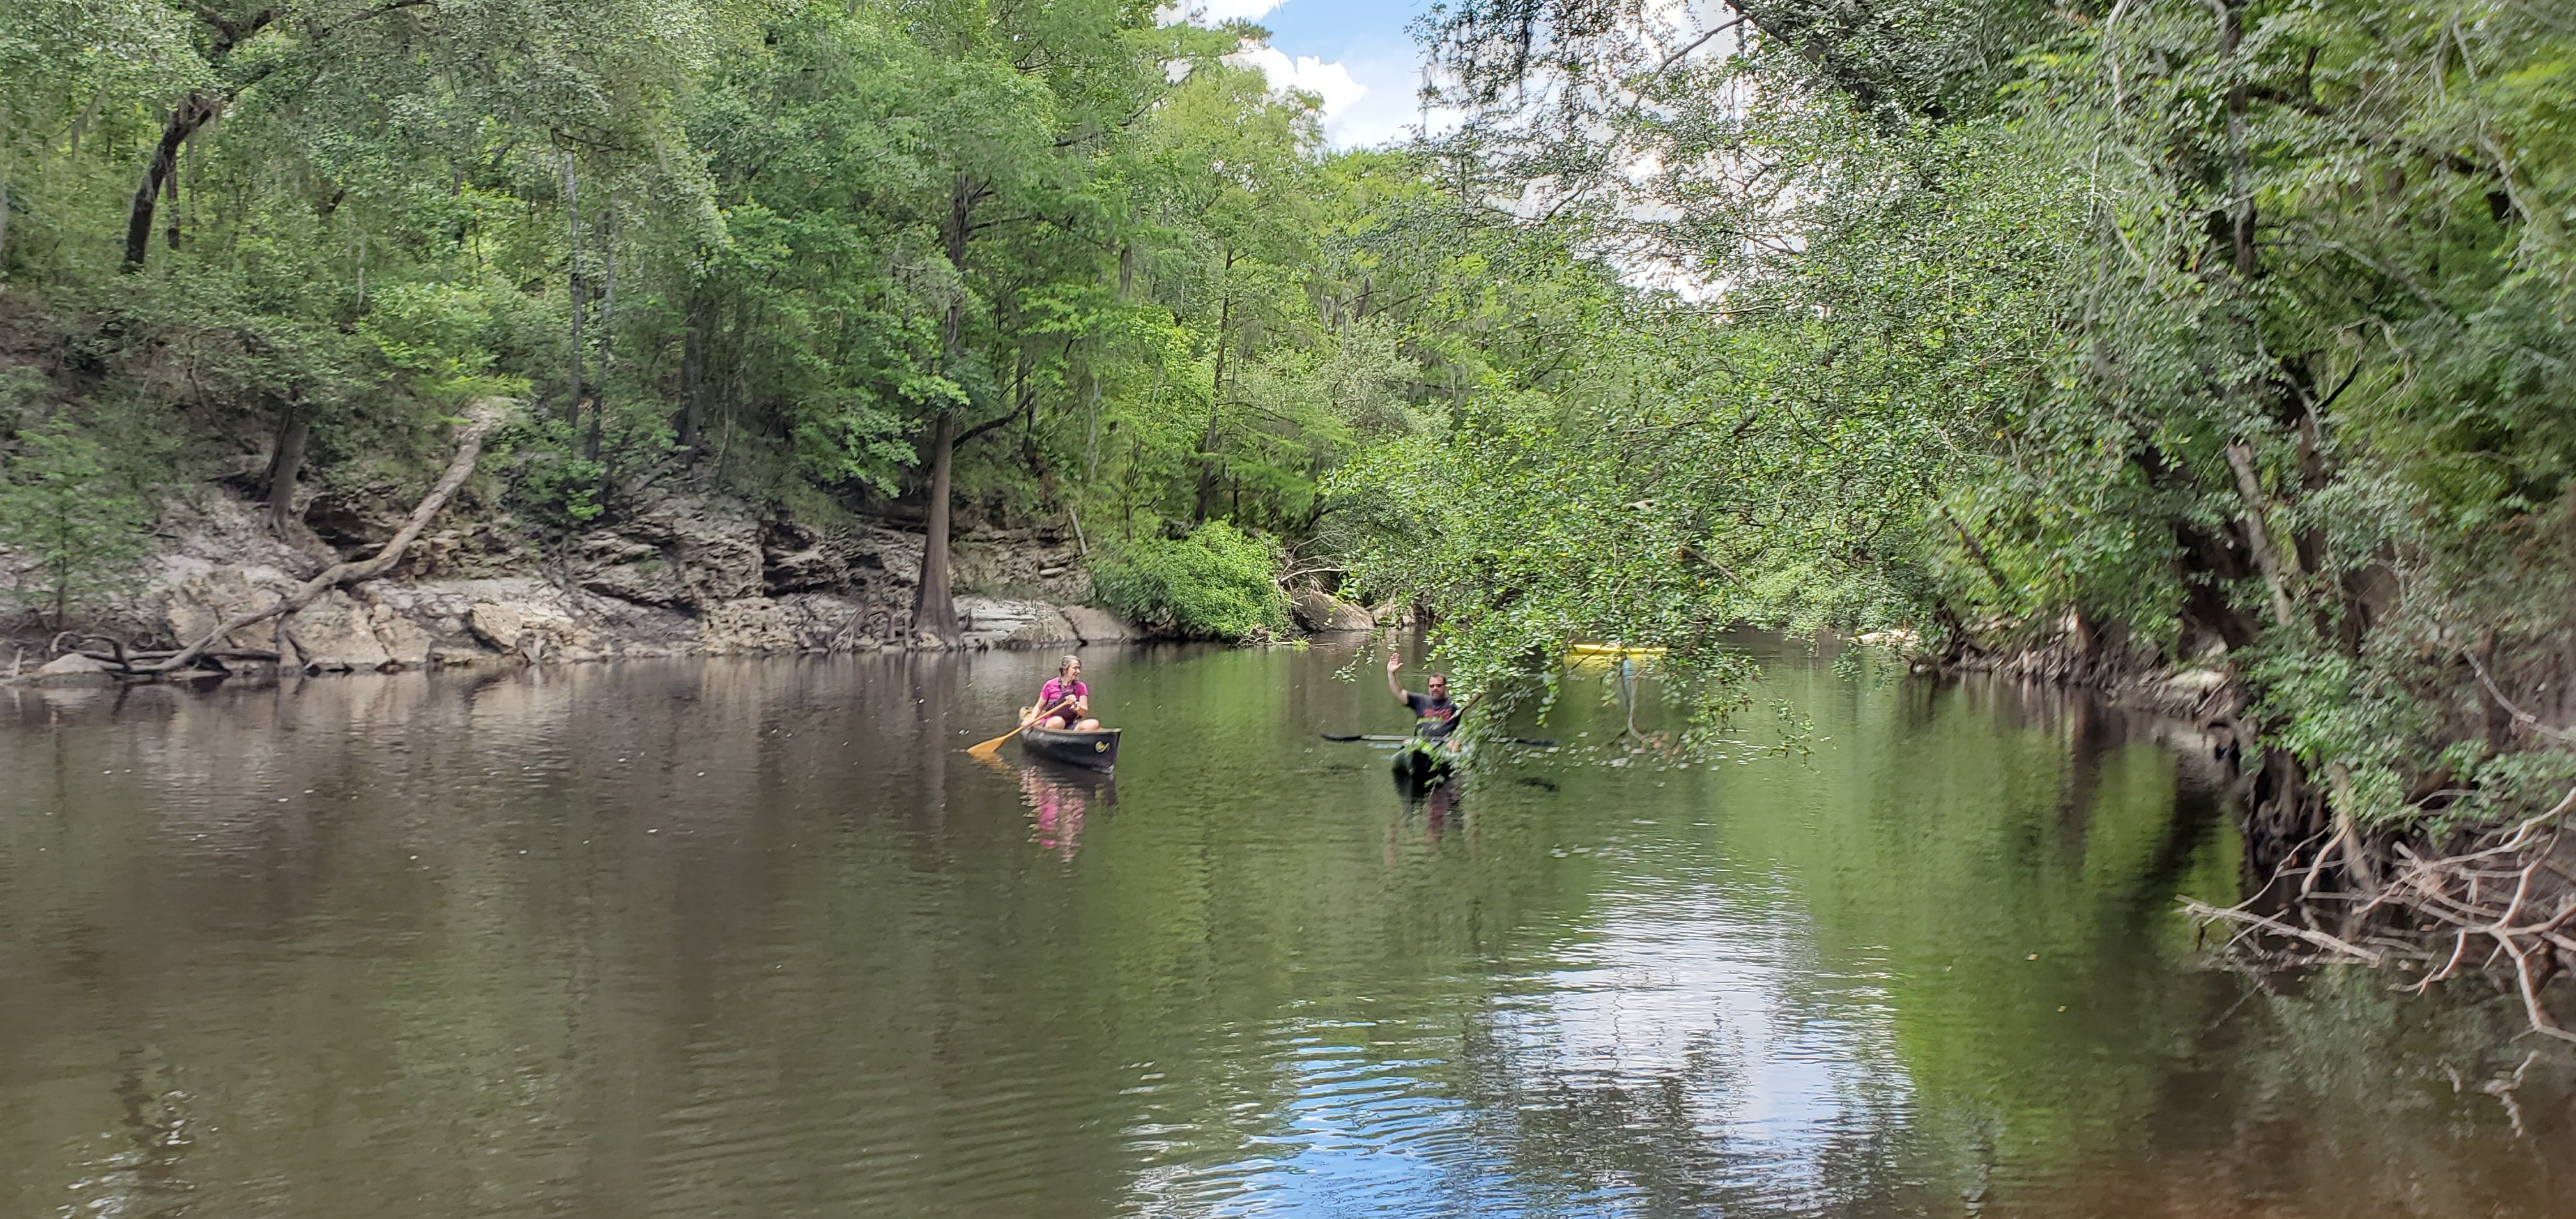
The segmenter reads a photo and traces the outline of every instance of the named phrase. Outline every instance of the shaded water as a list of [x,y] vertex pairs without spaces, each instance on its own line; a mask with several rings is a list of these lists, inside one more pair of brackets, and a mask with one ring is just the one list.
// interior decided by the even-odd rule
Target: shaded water
[[[2206,968],[2172,897],[2233,898],[2239,846],[2191,756],[2111,712],[2010,686],[1852,683],[1797,655],[1775,660],[1771,684],[1822,736],[1810,758],[1684,770],[1526,759],[1478,771],[1454,792],[1407,804],[1368,745],[1323,743],[1316,733],[1402,729],[1382,686],[1333,680],[1348,654],[1318,650],[1089,653],[1098,710],[1129,732],[1115,784],[955,752],[1002,728],[1043,677],[1043,656],[630,664],[522,673],[335,678],[280,689],[0,695],[0,1214],[154,1216],[1545,1215],[2576,1216],[2576,1116],[2567,1054],[2513,1039],[2514,1011],[2476,988],[2415,1000],[2366,972],[2256,982]],[[1587,703],[1545,729],[1571,744],[1601,741],[1619,717]]]

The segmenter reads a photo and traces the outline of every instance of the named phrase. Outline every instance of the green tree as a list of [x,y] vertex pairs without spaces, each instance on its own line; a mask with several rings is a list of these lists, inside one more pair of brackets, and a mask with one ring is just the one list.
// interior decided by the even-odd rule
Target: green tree
[[0,479],[0,543],[14,550],[17,583],[42,608],[48,628],[62,630],[74,615],[123,585],[144,546],[149,514],[141,498],[112,473],[102,446],[64,427],[47,427],[23,431]]
[[2221,664],[2254,684],[2268,747],[2255,795],[2266,842],[2292,843],[2326,829],[2332,809],[2367,822],[2439,825],[2557,801],[2576,761],[2542,732],[2480,728],[2510,699],[2542,701],[2563,660],[2571,558],[2555,539],[2576,506],[2568,412],[2570,252],[2565,221],[2540,200],[2567,176],[2569,30],[2523,6],[2467,0],[2435,6],[2147,2],[2054,9],[1919,2],[1873,8],[1748,0],[1703,23],[1678,10],[1506,0],[1454,9],[1439,32],[1469,123],[1435,152],[1469,197],[1519,200],[1497,224],[1613,261],[1624,277],[1675,276],[1705,300],[1605,291],[1622,322],[1569,335],[1592,383],[1560,388],[1489,380],[1463,397],[1451,436],[1377,454],[1352,488],[1430,522],[1430,561],[1392,525],[1359,534],[1356,563],[1390,593],[1417,592],[1443,613],[1450,642],[1497,674],[1576,630],[1660,643],[1721,666],[1725,623],[1912,627],[1961,654],[2058,631],[2096,652],[2121,639],[2178,663]]
[[1112,545],[1095,570],[1096,597],[1107,607],[1156,629],[1194,638],[1238,640],[1259,632],[1284,633],[1289,627],[1286,599],[1272,579],[1280,561],[1274,541],[1240,531],[1220,519],[1200,526],[1183,539],[1172,540],[1152,535]]

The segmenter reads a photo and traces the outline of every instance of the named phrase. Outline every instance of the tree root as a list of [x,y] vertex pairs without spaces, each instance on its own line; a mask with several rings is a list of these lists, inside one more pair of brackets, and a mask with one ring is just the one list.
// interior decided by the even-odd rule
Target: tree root
[[[2576,1035],[2550,1013],[2540,994],[2551,978],[2576,962],[2576,880],[2553,862],[2564,816],[2576,809],[2576,789],[2553,809],[2487,837],[2474,849],[2450,856],[2424,857],[2398,845],[2399,865],[2384,887],[2367,895],[2320,893],[2277,916],[2183,899],[2184,912],[2204,927],[2224,921],[2242,928],[2222,950],[2240,960],[2272,965],[2344,961],[2374,966],[2421,963],[2429,972],[2407,988],[2420,993],[2458,973],[2473,941],[2492,945],[2481,966],[2508,978],[2533,1032],[2576,1044]],[[2308,926],[2322,902],[2338,896],[2363,903],[2344,916],[2344,936]],[[2322,950],[2322,955],[2284,952],[2263,942],[2266,937]],[[2352,929],[2376,926],[2379,931],[2356,944]]]
[[130,657],[124,666],[130,674],[142,677],[163,677],[194,666],[201,659],[278,659],[284,650],[263,654],[251,649],[220,649],[217,644],[236,630],[295,613],[332,589],[375,579],[393,568],[434,517],[444,508],[475,470],[487,434],[500,422],[510,403],[489,398],[470,407],[457,435],[457,450],[447,469],[414,509],[399,532],[369,560],[335,564],[267,607],[228,618],[199,640],[169,653]]

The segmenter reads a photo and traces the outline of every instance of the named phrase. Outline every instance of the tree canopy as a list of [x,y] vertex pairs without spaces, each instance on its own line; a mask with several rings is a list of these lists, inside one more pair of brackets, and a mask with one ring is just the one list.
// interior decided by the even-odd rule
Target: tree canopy
[[1363,535],[1360,569],[1435,606],[1458,649],[1494,676],[1581,637],[1673,645],[1677,664],[1725,668],[1725,625],[1912,629],[1961,658],[2064,629],[2084,647],[2135,647],[2173,664],[2223,664],[2250,680],[2271,743],[2257,799],[2293,840],[2321,826],[2327,804],[2366,820],[2454,823],[2557,802],[2576,764],[2544,722],[2563,711],[2576,456],[2567,175],[2576,164],[2576,28],[2539,6],[2495,0],[2416,4],[2132,0],[2057,6],[1732,0],[1723,8],[1474,0],[1443,12],[1432,33],[1465,125],[1431,151],[1491,207],[1642,284],[1662,275],[1678,293],[1614,292],[1566,341],[1581,381],[1558,386],[1493,375],[1458,410],[1455,430],[1383,447],[1341,477],[1432,527],[1431,559],[1397,520]]

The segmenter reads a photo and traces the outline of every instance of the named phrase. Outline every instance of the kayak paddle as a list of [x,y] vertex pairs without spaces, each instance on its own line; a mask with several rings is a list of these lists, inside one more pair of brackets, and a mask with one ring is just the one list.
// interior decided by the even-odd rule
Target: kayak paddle
[[[1321,733],[1324,740],[1339,742],[1407,742],[1416,739],[1408,735]],[[1507,738],[1513,742],[1523,746],[1539,748],[1553,748],[1559,744],[1556,740],[1541,740],[1522,738]]]

